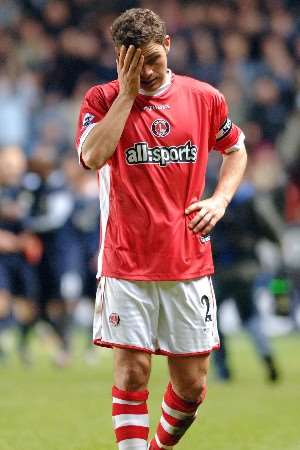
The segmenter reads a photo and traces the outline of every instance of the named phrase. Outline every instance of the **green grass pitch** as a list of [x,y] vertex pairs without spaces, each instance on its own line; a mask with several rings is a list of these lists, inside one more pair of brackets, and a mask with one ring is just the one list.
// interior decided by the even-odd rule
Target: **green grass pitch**
[[[111,402],[112,366],[111,351],[101,349],[96,365],[88,367],[83,361],[83,348],[82,339],[77,336],[74,360],[71,366],[63,370],[53,367],[49,360],[49,354],[35,343],[34,350],[37,361],[31,368],[23,368],[14,356],[8,359],[7,363],[0,368],[0,450],[116,450],[111,424]],[[235,380],[229,384],[218,383],[211,374],[206,402],[201,408],[197,421],[176,448],[180,450],[300,450],[300,361],[299,350],[300,336],[296,335],[274,339],[273,344],[279,360],[282,374],[282,381],[275,385],[268,384],[264,378],[264,372],[247,340],[241,334],[230,338],[231,359],[235,374]],[[160,402],[167,380],[165,358],[155,356],[150,387],[150,406],[152,433],[160,414]]]

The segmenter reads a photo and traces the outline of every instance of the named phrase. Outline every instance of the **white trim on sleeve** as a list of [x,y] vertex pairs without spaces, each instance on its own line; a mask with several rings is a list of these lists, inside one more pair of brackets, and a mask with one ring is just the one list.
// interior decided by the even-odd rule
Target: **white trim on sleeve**
[[96,126],[98,122],[97,123],[93,123],[87,126],[87,127],[81,136],[79,144],[77,150],[78,151],[79,163],[81,163],[81,153],[83,144],[85,141],[91,130]]
[[238,139],[237,143],[231,147],[230,147],[224,151],[225,154],[229,154],[240,150],[244,147],[245,136],[243,132],[241,132]]

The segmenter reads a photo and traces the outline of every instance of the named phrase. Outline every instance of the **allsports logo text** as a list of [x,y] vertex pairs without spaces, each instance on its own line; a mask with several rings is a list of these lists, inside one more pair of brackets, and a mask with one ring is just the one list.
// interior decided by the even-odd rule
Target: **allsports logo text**
[[126,161],[129,165],[146,164],[157,164],[163,167],[170,163],[195,163],[197,159],[197,146],[193,145],[190,140],[183,145],[175,146],[165,146],[149,147],[146,142],[141,142],[134,144],[135,145],[125,151],[126,157]]

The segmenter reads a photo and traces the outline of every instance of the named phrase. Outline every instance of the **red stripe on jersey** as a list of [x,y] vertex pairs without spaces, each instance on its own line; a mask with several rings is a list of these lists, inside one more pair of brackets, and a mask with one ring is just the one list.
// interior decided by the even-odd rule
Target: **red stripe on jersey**
[[148,438],[149,429],[148,427],[138,426],[123,426],[125,427],[120,427],[115,430],[116,438],[118,443],[121,441],[129,439],[142,439],[147,440]]
[[147,414],[148,412],[147,405],[146,403],[142,403],[138,405],[134,405],[124,404],[113,403],[112,410],[112,415],[115,416],[122,414]]
[[139,401],[143,402],[147,400],[149,394],[148,390],[140,391],[127,391],[119,389],[115,386],[113,386],[112,391],[112,396],[123,400],[134,401]]

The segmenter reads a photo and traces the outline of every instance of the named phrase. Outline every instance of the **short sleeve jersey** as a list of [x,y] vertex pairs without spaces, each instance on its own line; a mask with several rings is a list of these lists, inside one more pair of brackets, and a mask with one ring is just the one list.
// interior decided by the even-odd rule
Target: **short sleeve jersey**
[[[223,152],[237,143],[241,131],[228,119],[228,109],[223,95],[210,85],[187,77],[172,74],[171,85],[159,95],[151,96],[141,94],[137,96],[114,154],[98,172],[99,179],[101,219],[98,275],[131,280],[181,280],[197,278],[214,273],[209,237],[194,233],[187,227],[191,217],[185,216],[185,210],[192,202],[201,198],[205,184],[205,176],[209,151],[213,149]],[[90,131],[106,114],[119,92],[118,80],[92,87],[85,96],[80,113],[76,141],[81,161],[81,146]]]

